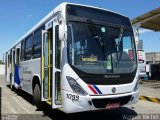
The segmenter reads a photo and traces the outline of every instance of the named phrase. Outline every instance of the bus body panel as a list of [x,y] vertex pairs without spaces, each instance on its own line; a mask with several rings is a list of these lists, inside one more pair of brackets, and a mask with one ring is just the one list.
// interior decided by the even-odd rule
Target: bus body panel
[[113,93],[112,90],[114,86],[116,88],[116,92],[114,94],[123,94],[127,93],[132,92],[137,82],[137,78],[135,76],[135,81],[134,79],[133,83],[120,85],[91,85],[96,91],[96,93],[95,93],[86,85],[85,84],[85,88],[83,84],[80,84],[84,81],[80,80],[77,80],[78,83],[83,86],[84,90],[87,91],[88,94],[91,95],[112,95]]
[[[72,92],[72,90],[68,84],[66,77],[66,76],[70,76],[77,81],[77,83],[81,85],[82,87],[83,85],[83,89],[90,95],[108,95],[114,94],[112,93],[112,88],[115,87],[116,87],[117,91],[116,89],[116,93],[114,93],[115,94],[122,94],[132,92],[136,84],[138,79],[139,71],[137,71],[136,75],[132,83],[119,85],[95,85],[95,87],[97,87],[101,92],[102,93],[97,92],[97,94],[93,93],[93,92],[84,81],[80,78],[78,76],[71,68],[68,64],[65,64],[63,67],[62,74],[63,78],[62,79],[64,84],[62,84],[62,88],[63,90],[67,90]],[[94,81],[94,78],[93,79]]]
[[[68,94],[73,96],[74,94],[75,96],[77,95],[72,92],[70,92],[68,91],[62,90],[63,95],[62,95],[66,102],[66,104],[63,104],[63,111],[66,113],[72,113],[88,111],[94,110],[92,111],[99,110],[106,110],[107,104],[107,99],[111,100],[110,101],[109,103],[112,103],[112,99],[114,101],[116,99],[130,96],[132,98],[128,101],[127,101],[125,105],[121,105],[123,106],[126,106],[132,104],[137,103],[139,99],[139,90],[138,90],[135,92],[128,93],[124,94],[120,95],[122,94],[113,95],[103,96],[79,96],[79,100],[77,101],[78,100],[74,100],[71,98],[67,98],[63,96],[66,96]],[[106,103],[101,103],[103,104],[102,107],[100,106],[97,107],[96,103],[93,103],[93,99],[102,100],[106,99]]]
[[33,94],[32,85],[32,81],[35,74],[39,75],[40,77],[41,75],[41,64],[40,60],[41,62],[40,58],[36,58],[38,59],[34,59],[27,61],[21,62],[20,65],[20,71],[19,69],[20,75],[21,85],[21,89],[32,95]]
[[[86,111],[95,110],[103,110],[107,108],[96,108],[93,104],[92,99],[111,99],[123,97],[131,95],[131,96],[130,100],[124,105],[128,105],[133,104],[138,102],[139,94],[139,90],[134,91],[135,85],[136,87],[138,80],[139,82],[139,71],[137,70],[135,77],[132,83],[128,84],[116,85],[96,85],[102,93],[103,94],[99,94],[97,91],[98,94],[92,93],[94,92],[90,89],[89,89],[88,85],[81,80],[78,76],[71,68],[68,64],[65,64],[62,68],[62,83],[63,81],[62,88],[62,99],[66,101],[64,102],[62,102],[62,107],[64,112],[69,113],[73,113]],[[71,88],[68,83],[66,79],[66,76],[70,76],[75,79],[80,86],[83,86],[83,90],[86,91],[87,95],[86,96],[82,96],[75,93]],[[112,93],[112,88],[115,87],[117,91],[116,93]],[[74,100],[77,95],[79,99]],[[106,101],[106,105],[107,107],[107,103]],[[90,105],[91,104],[93,105]]]

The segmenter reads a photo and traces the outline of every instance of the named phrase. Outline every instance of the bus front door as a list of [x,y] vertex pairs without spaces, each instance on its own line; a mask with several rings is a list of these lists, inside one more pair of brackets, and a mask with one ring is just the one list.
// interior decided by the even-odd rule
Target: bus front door
[[[41,89],[42,101],[45,101],[51,105],[52,105],[52,108],[59,108],[63,105],[61,105],[61,101],[60,78],[60,64],[59,66],[60,60],[60,59],[56,58],[61,56],[59,55],[57,55],[61,52],[56,50],[59,50],[59,46],[57,46],[57,44],[55,40],[55,27],[51,27],[45,30],[42,30],[42,80]],[[46,26],[48,26],[47,24]]]
[[48,101],[46,102],[50,103],[52,98],[51,93],[51,84],[52,86],[51,81],[52,81],[51,78],[52,80],[51,75],[51,67],[52,69],[50,58],[51,60],[51,52],[50,54],[51,50],[50,52],[51,47],[51,43],[50,45],[51,39],[48,37],[50,37],[49,35],[50,33],[46,30],[42,30],[42,80],[41,88],[42,94],[41,93],[42,98],[42,101]]

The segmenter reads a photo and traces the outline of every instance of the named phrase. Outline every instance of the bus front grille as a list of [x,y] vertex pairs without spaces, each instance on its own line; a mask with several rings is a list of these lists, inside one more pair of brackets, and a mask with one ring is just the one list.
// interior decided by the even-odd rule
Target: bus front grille
[[92,101],[93,105],[97,108],[104,108],[108,105],[106,104],[113,103],[120,103],[120,105],[124,105],[128,103],[130,101],[131,97],[131,94],[130,96],[126,96],[117,98],[111,98],[97,99],[92,99]]

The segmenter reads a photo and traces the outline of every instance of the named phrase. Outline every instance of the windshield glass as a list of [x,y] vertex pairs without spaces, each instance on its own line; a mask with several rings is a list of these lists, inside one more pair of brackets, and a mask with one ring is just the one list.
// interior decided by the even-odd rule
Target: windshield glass
[[111,27],[104,25],[99,25],[91,23],[75,22],[69,22],[68,25],[68,41],[67,39],[68,59],[69,63],[76,68],[86,73],[101,74],[105,74],[110,73],[108,74],[130,73],[134,71],[136,69],[137,65],[135,52],[135,48],[133,40],[133,35],[132,31],[127,30],[121,27]]

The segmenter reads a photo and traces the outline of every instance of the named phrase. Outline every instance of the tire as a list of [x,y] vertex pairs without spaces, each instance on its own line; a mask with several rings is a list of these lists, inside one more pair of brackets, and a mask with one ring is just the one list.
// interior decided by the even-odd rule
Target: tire
[[36,84],[33,91],[33,101],[34,105],[37,105],[35,106],[39,109],[43,109],[42,108],[41,95],[40,86],[37,84]]
[[10,87],[11,91],[14,91],[14,86],[12,84],[12,76],[10,74]]
[[11,91],[14,91],[14,86],[12,85],[10,85]]

